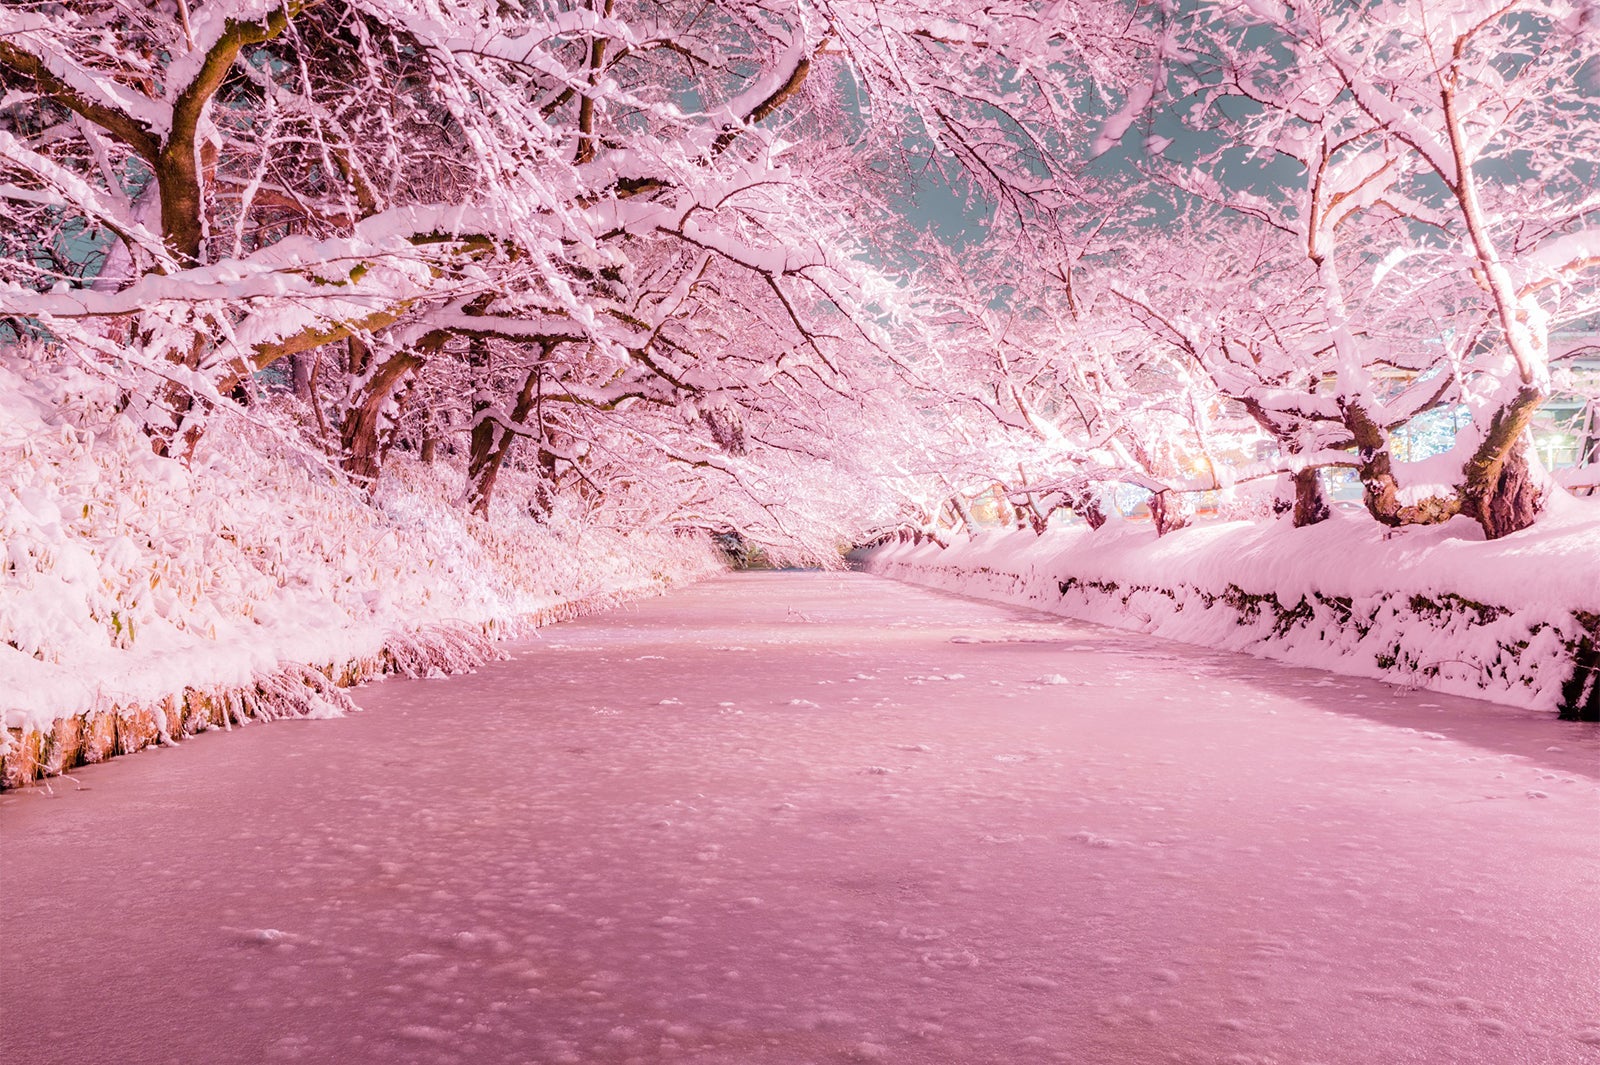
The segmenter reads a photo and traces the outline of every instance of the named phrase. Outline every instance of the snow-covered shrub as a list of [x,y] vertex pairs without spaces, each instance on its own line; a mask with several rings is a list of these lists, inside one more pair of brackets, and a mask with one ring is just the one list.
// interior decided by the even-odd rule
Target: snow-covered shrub
[[55,770],[203,728],[289,714],[337,713],[351,705],[337,687],[386,671],[418,676],[470,667],[493,655],[492,638],[714,571],[719,566],[705,539],[538,523],[514,507],[516,472],[507,470],[506,504],[487,521],[470,518],[458,503],[465,487],[460,469],[393,456],[380,495],[369,503],[316,453],[293,444],[267,403],[218,418],[186,461],[156,456],[146,435],[117,407],[118,389],[62,358],[35,349],[15,349],[0,357],[0,695],[0,744],[11,779],[27,779],[37,766]]

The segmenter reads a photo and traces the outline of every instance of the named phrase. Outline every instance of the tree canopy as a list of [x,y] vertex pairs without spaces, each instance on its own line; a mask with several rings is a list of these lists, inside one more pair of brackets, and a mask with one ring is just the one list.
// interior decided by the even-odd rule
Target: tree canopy
[[[1493,538],[1531,525],[1561,486],[1530,448],[1528,426],[1552,393],[1594,388],[1575,368],[1594,355],[1600,252],[1600,19],[1570,0],[1434,0],[943,2],[936,0],[53,0],[0,7],[0,309],[11,340],[37,342],[116,381],[157,451],[178,458],[232,417],[272,424],[285,445],[331,454],[358,488],[377,484],[393,448],[455,457],[469,479],[461,506],[490,519],[498,506],[573,511],[619,527],[667,524],[730,531],[807,558],[901,527],[937,535],[974,521],[975,504],[1038,529],[1064,508],[1096,524],[1127,494],[1147,500],[1159,531],[1181,526],[1205,493],[1259,498],[1302,526],[1328,516],[1324,470],[1352,470],[1372,518],[1390,526],[1471,517]],[[908,203],[931,190],[965,204],[975,236],[959,244],[912,227]],[[494,490],[507,463],[535,474],[531,499],[503,500]]]

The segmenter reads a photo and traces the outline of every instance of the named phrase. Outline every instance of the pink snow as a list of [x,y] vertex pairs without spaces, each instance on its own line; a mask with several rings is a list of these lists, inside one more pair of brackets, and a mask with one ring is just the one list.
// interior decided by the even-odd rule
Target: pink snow
[[[1220,596],[1232,585],[1251,595],[1274,594],[1285,608],[1317,594],[1361,601],[1384,595],[1456,596],[1492,607],[1505,614],[1499,625],[1476,634],[1455,630],[1395,632],[1436,660],[1459,665],[1430,680],[1412,677],[1409,682],[1532,708],[1554,708],[1571,662],[1553,657],[1534,668],[1538,682],[1530,688],[1485,675],[1473,665],[1474,656],[1492,657],[1500,639],[1531,638],[1537,654],[1543,642],[1530,628],[1600,607],[1600,502],[1556,492],[1537,526],[1488,542],[1477,523],[1460,516],[1440,525],[1388,529],[1361,513],[1338,510],[1324,523],[1296,530],[1283,521],[1202,523],[1158,538],[1148,523],[1115,521],[1096,531],[1082,525],[1053,527],[1040,537],[1028,531],[991,531],[943,550],[935,543],[890,545],[874,552],[868,564],[873,570],[951,590],[1051,610],[1060,609],[1059,581],[1066,579],[1163,589],[1186,586]],[[1262,632],[1235,624],[1232,613],[1154,594],[1142,603],[1149,616],[1119,614],[1115,604],[1087,616],[1092,620],[1135,627],[1170,638],[1253,653],[1340,672],[1379,678],[1384,671],[1337,639],[1325,641],[1314,631],[1301,640],[1258,644]]]
[[815,1062],[1537,1063],[1580,1065],[1600,1047],[1600,935],[1586,915],[1600,908],[1600,737],[1593,728],[1450,696],[1427,697],[852,574],[733,576],[554,629],[469,678],[384,682],[362,694],[367,713],[322,722],[287,721],[129,757],[0,797],[0,889],[8,903],[1,1043],[37,1062],[691,1062],[727,1065]]

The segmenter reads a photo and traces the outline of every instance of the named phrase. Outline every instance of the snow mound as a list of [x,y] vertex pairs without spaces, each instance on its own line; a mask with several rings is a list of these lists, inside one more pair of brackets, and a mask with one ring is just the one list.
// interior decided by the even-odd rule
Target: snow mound
[[[1600,501],[1561,495],[1535,527],[1487,543],[1470,521],[1390,530],[1363,516],[1340,514],[1316,526],[1294,530],[1285,523],[1219,523],[1183,529],[1159,538],[1148,528],[1115,522],[1095,531],[1082,527],[994,534],[952,545],[893,543],[874,549],[863,560],[869,572],[1225,650],[1243,651],[1292,663],[1581,717],[1600,712]],[[1035,679],[1036,684],[1080,683],[1056,674]]]
[[0,360],[0,588],[0,788],[197,731],[281,716],[335,716],[354,708],[341,688],[387,672],[420,678],[466,671],[497,655],[495,639],[721,570],[704,539],[535,522],[516,504],[514,487],[488,522],[467,517],[461,505],[463,473],[445,462],[429,466],[400,453],[390,457],[378,498],[368,501],[316,455],[290,444],[267,404],[206,433],[186,461],[157,456],[104,380],[39,354],[16,349]]

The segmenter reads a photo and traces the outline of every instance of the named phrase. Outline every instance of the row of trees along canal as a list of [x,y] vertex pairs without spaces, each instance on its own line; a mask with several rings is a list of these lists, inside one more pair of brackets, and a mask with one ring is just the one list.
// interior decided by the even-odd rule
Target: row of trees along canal
[[[462,505],[488,517],[507,462],[535,472],[534,513],[566,506],[615,524],[695,523],[814,553],[901,523],[931,529],[995,485],[1035,525],[1065,506],[1098,523],[1118,485],[1147,492],[1159,531],[1182,525],[1197,493],[1270,483],[1297,525],[1327,516],[1320,469],[1354,470],[1373,518],[1393,526],[1469,515],[1494,537],[1528,526],[1559,487],[1529,449],[1528,425],[1552,390],[1582,388],[1583,335],[1592,335],[1600,257],[1600,29],[1590,8],[1564,0],[1349,2],[786,0],[688,2],[437,0],[69,0],[0,9],[0,312],[27,358],[74,358],[117,380],[157,450],[181,459],[205,431],[246,417],[374,489],[394,448],[456,455],[468,477]],[[1392,441],[1443,411],[1452,429],[1442,455],[1402,463]]]

